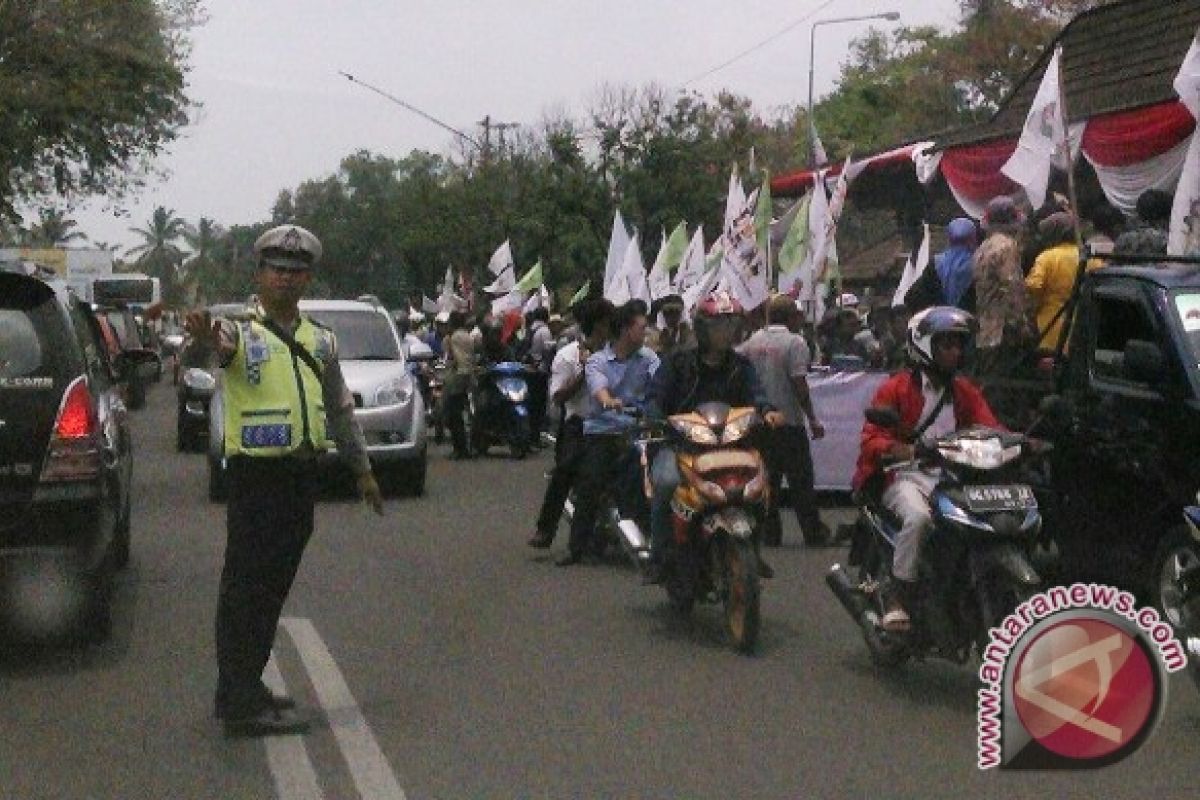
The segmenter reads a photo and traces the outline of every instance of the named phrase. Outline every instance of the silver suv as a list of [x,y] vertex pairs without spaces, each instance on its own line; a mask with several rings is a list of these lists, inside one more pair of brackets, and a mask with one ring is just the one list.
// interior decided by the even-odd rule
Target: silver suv
[[[304,300],[299,303],[302,314],[334,331],[337,341],[339,362],[355,403],[355,417],[363,431],[372,466],[384,487],[417,495],[425,492],[427,433],[424,403],[404,354],[401,340],[388,313],[382,306],[356,301],[330,300]],[[224,499],[224,417],[220,391],[213,400],[210,417],[209,494],[213,500]],[[331,466],[341,466],[335,453],[331,451],[322,461]]]

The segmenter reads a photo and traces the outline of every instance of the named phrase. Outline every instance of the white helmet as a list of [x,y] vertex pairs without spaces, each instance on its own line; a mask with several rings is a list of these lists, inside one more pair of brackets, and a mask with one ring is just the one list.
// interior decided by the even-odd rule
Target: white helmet
[[964,347],[970,344],[977,330],[977,322],[972,314],[952,306],[934,306],[919,312],[912,317],[907,325],[906,348],[909,356],[915,364],[926,369],[937,369],[933,350],[935,337],[940,335],[955,334],[964,336]]

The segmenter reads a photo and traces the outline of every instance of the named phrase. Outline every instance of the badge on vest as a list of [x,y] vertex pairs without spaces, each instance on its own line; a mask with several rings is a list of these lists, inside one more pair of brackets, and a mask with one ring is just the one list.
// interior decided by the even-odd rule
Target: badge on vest
[[242,426],[242,446],[247,449],[262,448],[290,447],[292,442],[292,425],[284,423],[278,424],[248,425]]

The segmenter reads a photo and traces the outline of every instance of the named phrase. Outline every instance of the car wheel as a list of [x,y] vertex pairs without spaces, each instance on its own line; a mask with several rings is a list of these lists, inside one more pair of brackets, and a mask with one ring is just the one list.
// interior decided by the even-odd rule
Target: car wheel
[[1158,546],[1153,562],[1153,572],[1150,578],[1150,589],[1152,602],[1162,613],[1165,620],[1178,630],[1181,626],[1183,593],[1178,580],[1178,571],[1200,564],[1200,551],[1190,536],[1186,528],[1180,527],[1170,531]]
[[227,500],[228,491],[226,471],[220,460],[208,458],[208,492],[209,500],[213,502],[223,502]]

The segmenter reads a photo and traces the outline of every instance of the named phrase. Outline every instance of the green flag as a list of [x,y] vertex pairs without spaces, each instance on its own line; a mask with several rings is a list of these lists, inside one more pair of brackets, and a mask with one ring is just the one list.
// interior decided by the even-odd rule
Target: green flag
[[531,269],[517,282],[512,291],[531,291],[543,285],[542,266],[540,258]]
[[758,247],[764,254],[768,251],[768,247],[773,211],[773,206],[770,188],[770,176],[768,171],[763,170],[763,182],[759,192],[754,211],[754,223]]
[[786,233],[785,238],[778,254],[779,269],[781,273],[792,273],[802,265],[807,258],[809,246],[809,211],[812,199],[811,191],[799,201],[790,226]]
[[572,306],[586,299],[590,292],[590,278],[575,294],[571,299],[568,306]]
[[673,231],[664,246],[662,267],[669,272],[675,270],[681,263],[689,242],[686,226],[686,221],[681,221]]

